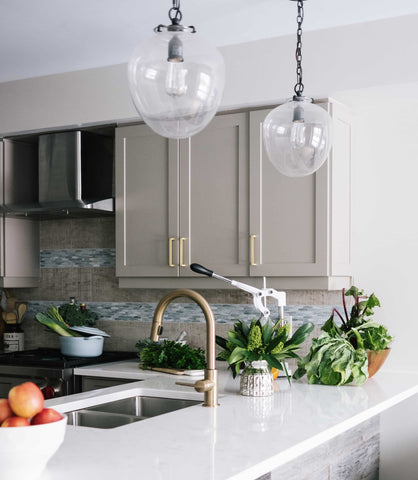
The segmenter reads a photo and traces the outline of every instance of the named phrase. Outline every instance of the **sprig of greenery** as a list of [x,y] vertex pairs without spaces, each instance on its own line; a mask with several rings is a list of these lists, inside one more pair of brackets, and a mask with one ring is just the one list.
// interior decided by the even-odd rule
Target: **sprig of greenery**
[[358,340],[358,336],[355,340],[351,338],[353,334],[357,330],[361,338],[362,343],[362,347],[367,350],[371,350],[377,352],[387,349],[392,340],[392,336],[390,336],[386,328],[382,325],[378,324],[374,322],[369,322],[359,326],[358,329],[352,328],[352,330],[348,333],[348,337],[351,343],[359,345]]
[[98,315],[94,312],[90,310],[86,309],[82,312],[77,304],[69,304],[67,303],[60,306],[58,310],[60,314],[66,323],[70,326],[91,326],[95,325]]
[[[300,344],[304,342],[312,331],[315,326],[311,323],[307,323],[298,328],[292,337],[289,339],[290,325],[287,323],[282,324],[280,320],[274,325],[269,318],[263,326],[259,320],[252,320],[251,324],[249,325],[242,321],[235,322],[233,329],[229,331],[226,339],[216,335],[216,343],[223,348],[217,359],[228,361],[234,378],[238,375],[240,370],[244,364],[259,360],[265,360],[268,364],[270,368],[284,369],[283,360],[290,358],[300,359],[296,352],[300,348]],[[290,381],[287,371],[285,371],[290,383]]]
[[[330,317],[323,326],[322,330],[332,336],[341,336],[348,339],[355,349],[360,348],[364,348],[368,350],[379,351],[388,348],[392,338],[384,326],[372,321],[371,318],[374,314],[374,308],[380,305],[380,301],[373,293],[369,296],[364,296],[364,291],[352,286],[348,291],[342,290],[344,317],[338,310],[334,308]],[[349,296],[353,297],[354,304],[349,315],[347,310],[346,299]],[[341,326],[337,326],[334,319],[336,313],[341,321]]]
[[196,369],[198,370],[206,368],[206,362],[204,352],[201,348],[195,349],[186,344],[182,344],[178,342],[165,340],[161,343],[155,342],[151,340],[139,340],[136,345],[139,351],[139,357],[144,368],[154,367],[178,369],[187,369],[185,370]]

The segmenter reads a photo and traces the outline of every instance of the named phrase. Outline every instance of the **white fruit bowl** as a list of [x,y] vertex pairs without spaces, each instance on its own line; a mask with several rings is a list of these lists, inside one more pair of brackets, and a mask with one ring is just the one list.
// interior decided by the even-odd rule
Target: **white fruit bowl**
[[0,480],[33,480],[37,479],[45,468],[48,461],[55,453],[62,443],[64,439],[67,421],[67,416],[63,414],[63,419],[56,422],[38,425],[19,427],[10,427],[0,428]]

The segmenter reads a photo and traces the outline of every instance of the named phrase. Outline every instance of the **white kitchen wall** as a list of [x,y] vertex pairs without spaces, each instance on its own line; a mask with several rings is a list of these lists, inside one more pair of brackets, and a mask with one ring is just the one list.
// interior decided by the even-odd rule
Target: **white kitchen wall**
[[[303,57],[305,92],[308,96],[323,97],[333,96],[333,92],[351,89],[418,81],[418,62],[410,60],[418,58],[418,44],[415,33],[418,22],[418,14],[385,20],[305,33]],[[129,98],[125,64],[5,83],[0,84],[0,134],[102,122],[107,123],[138,118]],[[270,104],[278,102],[291,96],[296,79],[294,59],[295,39],[294,35],[221,48],[226,61],[227,79],[221,108],[225,110],[241,106]]]
[[[354,114],[352,189],[352,232],[354,284],[370,293],[374,291],[381,302],[381,308],[376,310],[376,319],[386,325],[394,337],[393,348],[384,368],[394,370],[418,370],[416,355],[418,337],[417,332],[416,303],[418,291],[418,190],[417,186],[418,172],[418,84],[400,86],[396,89],[374,89],[341,94],[339,99],[352,106]],[[417,478],[418,426],[418,398],[416,396],[384,413],[381,419],[381,480],[411,480]]]

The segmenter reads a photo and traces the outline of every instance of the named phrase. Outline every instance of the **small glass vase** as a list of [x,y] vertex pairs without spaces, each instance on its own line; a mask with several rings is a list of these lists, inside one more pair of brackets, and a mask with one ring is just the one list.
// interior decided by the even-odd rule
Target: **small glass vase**
[[273,377],[266,361],[264,360],[257,361],[253,361],[245,367],[241,375],[240,382],[240,394],[246,396],[263,397],[272,395],[274,390],[273,385]]

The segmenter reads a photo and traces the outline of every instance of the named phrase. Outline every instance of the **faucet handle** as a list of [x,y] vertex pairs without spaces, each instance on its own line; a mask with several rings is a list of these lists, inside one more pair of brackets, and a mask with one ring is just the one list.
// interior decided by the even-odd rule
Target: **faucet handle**
[[207,379],[200,379],[202,380],[197,380],[194,384],[190,383],[182,382],[176,382],[176,385],[186,386],[195,388],[196,391],[201,393],[210,391],[214,388],[215,384],[216,383],[211,380]]
[[186,386],[191,387],[195,387],[195,384],[194,383],[180,382],[175,382],[176,385]]

